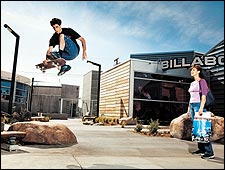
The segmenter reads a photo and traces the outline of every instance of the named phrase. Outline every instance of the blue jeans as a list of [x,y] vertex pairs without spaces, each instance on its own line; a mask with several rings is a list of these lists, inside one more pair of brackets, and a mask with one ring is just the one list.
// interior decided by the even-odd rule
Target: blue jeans
[[51,52],[52,54],[58,58],[63,58],[66,60],[72,60],[76,58],[78,56],[79,52],[79,51],[76,45],[75,44],[68,36],[64,35],[65,45],[65,47],[62,54],[62,57],[61,56],[59,52]]
[[[198,141],[198,146],[199,150],[200,150],[205,153],[207,153],[211,155],[214,154],[213,151],[212,145],[211,142],[205,143],[199,143]],[[190,112],[192,120],[193,122],[194,118],[195,112],[198,112],[200,107],[200,102],[198,103],[190,103]],[[203,111],[206,112],[206,110],[204,107]]]

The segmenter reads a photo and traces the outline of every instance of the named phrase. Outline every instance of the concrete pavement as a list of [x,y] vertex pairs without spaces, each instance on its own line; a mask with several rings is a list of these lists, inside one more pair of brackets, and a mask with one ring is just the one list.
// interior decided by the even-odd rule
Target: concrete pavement
[[197,149],[197,144],[194,142],[173,138],[159,137],[151,137],[138,134],[133,132],[134,126],[125,126],[125,128],[121,128],[121,126],[106,126],[84,125],[80,119],[70,119],[66,120],[49,120],[51,121],[64,124],[72,130],[77,138],[78,144],[70,146],[33,145],[29,145],[19,146],[19,150],[10,152],[1,149],[1,169],[224,169],[224,145],[215,143],[213,143],[213,147],[215,154],[215,159],[201,159],[200,156],[192,155],[191,152]]

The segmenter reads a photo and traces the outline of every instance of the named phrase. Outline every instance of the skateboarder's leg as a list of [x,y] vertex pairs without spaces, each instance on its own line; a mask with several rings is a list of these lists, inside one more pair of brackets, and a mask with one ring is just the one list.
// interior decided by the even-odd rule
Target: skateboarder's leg
[[49,56],[46,58],[50,58],[48,59],[52,60],[59,58],[62,58],[66,60],[72,60],[76,58],[78,56],[79,52],[79,47],[77,47],[75,43],[67,36],[63,34],[60,34],[59,43],[60,41],[59,46],[59,51],[55,51],[51,52]]
[[59,39],[59,50],[64,51],[65,47],[65,43],[64,34],[60,34]]
[[[53,53],[54,54],[57,56],[59,56],[64,59],[67,60],[71,60],[75,59],[78,55],[79,53],[79,49],[73,41],[67,36],[63,34],[60,34],[60,39],[59,52]],[[58,75],[62,75],[66,72],[70,70],[72,68],[68,65],[63,65],[60,70],[58,74]]]
[[61,68],[58,74],[58,76],[64,75],[63,74],[71,69],[72,68],[68,65],[64,65],[62,66],[61,67]]
[[58,58],[61,58],[61,56],[59,52],[55,51],[49,53],[51,54],[46,57],[50,60],[54,60]]
[[[71,40],[68,36],[64,35],[64,45],[63,43],[61,44],[65,46],[63,47],[65,48],[59,47],[61,51],[62,58],[64,58],[66,60],[71,60],[75,59],[78,55],[79,54],[79,50],[75,43]],[[62,33],[61,35],[63,35]]]
[[[78,55],[79,53],[79,49],[76,45],[68,36],[61,34],[60,38],[64,37],[64,41],[62,41],[62,46],[65,45],[64,48],[60,47],[61,57],[65,59],[66,60],[71,60],[75,59]],[[60,70],[58,74],[58,75],[62,75],[66,72],[70,70],[72,68],[68,65],[63,65]],[[62,50],[63,48],[63,52]]]

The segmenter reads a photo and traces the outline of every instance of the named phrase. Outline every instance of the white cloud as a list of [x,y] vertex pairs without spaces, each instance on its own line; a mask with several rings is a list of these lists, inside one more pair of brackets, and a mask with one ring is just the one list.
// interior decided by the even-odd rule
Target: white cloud
[[[99,70],[96,67],[81,60],[81,53],[75,60],[70,62],[72,69],[67,73],[61,77],[56,76],[57,70],[49,70],[48,74],[43,75],[34,65],[42,61],[48,47],[48,43],[49,39],[54,32],[50,26],[49,21],[54,17],[58,17],[62,19],[63,26],[73,28],[85,38],[87,42],[87,52],[89,60],[102,64],[102,70],[105,71],[113,66],[113,60],[119,56],[121,62],[128,60],[131,53],[147,53],[179,50],[183,51],[187,49],[195,50],[201,52],[205,52],[224,37],[224,27],[215,26],[217,22],[221,22],[216,18],[212,18],[215,20],[206,20],[207,13],[203,13],[204,3],[199,2],[195,2],[147,1],[140,2],[134,1],[92,1],[27,1],[9,2],[1,2],[1,21],[2,25],[1,29],[2,34],[1,41],[1,52],[2,70],[11,71],[14,53],[15,39],[3,26],[5,22],[14,29],[21,36],[19,50],[17,68],[18,72],[26,75],[30,77],[34,76],[38,79],[52,81],[52,82],[60,80],[61,83],[67,82],[72,83],[82,83],[81,76],[92,70]],[[199,43],[199,49],[194,45]]]

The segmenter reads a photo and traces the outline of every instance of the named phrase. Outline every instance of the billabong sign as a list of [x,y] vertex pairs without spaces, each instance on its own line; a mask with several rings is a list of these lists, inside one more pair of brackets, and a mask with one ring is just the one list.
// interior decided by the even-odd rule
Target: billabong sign
[[198,65],[205,66],[213,66],[217,65],[224,66],[224,55],[219,55],[221,56],[206,56],[202,59],[198,56],[197,56],[193,59],[191,63],[187,63],[185,57],[181,58],[179,58],[180,61],[181,59],[181,63],[180,64],[178,63],[178,58],[173,59],[169,60],[162,61],[160,62],[163,70],[168,69],[183,68],[187,67],[191,67],[193,65],[200,64]]

